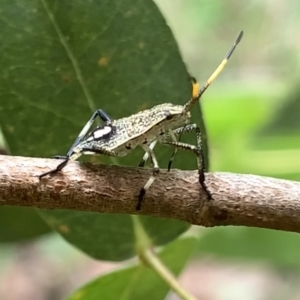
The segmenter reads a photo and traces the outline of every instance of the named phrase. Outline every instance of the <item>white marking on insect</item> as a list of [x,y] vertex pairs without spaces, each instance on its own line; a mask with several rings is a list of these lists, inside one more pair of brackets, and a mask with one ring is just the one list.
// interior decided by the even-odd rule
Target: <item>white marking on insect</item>
[[95,139],[98,139],[104,136],[105,135],[109,134],[112,130],[113,129],[109,126],[105,126],[105,127],[95,131],[94,132],[93,134]]

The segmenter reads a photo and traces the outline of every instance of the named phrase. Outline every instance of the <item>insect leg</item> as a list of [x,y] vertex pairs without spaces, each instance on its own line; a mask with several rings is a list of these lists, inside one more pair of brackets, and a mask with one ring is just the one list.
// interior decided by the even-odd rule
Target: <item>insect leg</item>
[[54,156],[54,158],[64,159],[65,160],[56,167],[56,168],[42,174],[38,176],[39,178],[40,179],[48,175],[57,173],[58,172],[62,170],[67,164],[69,160],[76,160],[80,155],[81,157],[81,153],[77,152],[76,154],[73,150],[82,140],[91,127],[97,117],[98,116],[99,116],[101,120],[107,123],[111,122],[111,118],[101,109],[97,109],[99,110],[95,111],[89,120],[83,128],[74,142],[68,152],[66,156]]
[[88,147],[78,148],[77,146],[77,149],[80,149],[76,151],[80,151],[81,154],[88,155],[99,155],[114,156],[118,156],[118,153],[115,152],[110,150],[105,149],[100,147],[92,146],[93,147]]
[[[140,163],[139,162],[139,167],[144,167],[147,160],[148,160],[149,156],[148,152],[145,152],[145,153]],[[157,140],[154,140],[149,146],[150,149],[153,150],[157,142]]]
[[38,176],[40,180],[44,177],[48,175],[54,174],[60,171],[66,166],[70,159],[71,160],[75,160],[82,155],[80,154],[82,153],[75,153],[71,155],[73,156],[65,157],[64,158],[65,160],[56,167],[56,168],[42,174]]
[[[168,165],[168,172],[170,171],[172,164],[174,160],[174,158],[177,152],[178,148],[176,147],[175,147],[173,152],[169,160]],[[169,135],[172,140],[172,141],[176,143],[177,141],[177,139],[173,131],[171,129],[169,132]]]
[[78,158],[82,155],[97,155],[118,156],[117,152],[107,150],[102,148],[90,147],[91,148],[83,147],[85,148],[78,147],[74,147],[73,150],[73,154],[68,157],[54,169],[44,173],[40,175],[39,176],[40,179],[45,176],[50,174],[54,174],[63,169],[70,160],[72,161],[77,159]]
[[[183,129],[179,132],[178,132],[175,130],[169,130],[168,134],[166,135],[161,139],[159,140],[164,144],[166,140],[167,142],[171,140],[176,143],[176,142],[180,141],[181,136],[184,132],[185,133],[184,129],[186,126],[179,129]],[[173,152],[169,160],[167,169],[170,171],[172,164],[174,160],[176,154],[177,154],[178,149],[179,148],[175,147]],[[179,139],[177,139],[176,135],[179,136]]]
[[150,157],[153,168],[153,173],[142,189],[141,189],[139,194],[138,201],[136,208],[136,210],[140,210],[141,208],[142,202],[147,190],[148,190],[155,180],[155,179],[159,172],[159,168],[157,160],[155,155],[153,151],[154,150],[150,148],[153,143],[154,143],[153,141],[150,145],[150,146],[146,145],[142,145],[142,147],[148,155]]
[[95,111],[89,120],[83,128],[76,139],[68,152],[66,156],[69,157],[73,153],[73,149],[80,143],[93,124],[98,115],[102,121],[106,123],[107,123],[111,122],[111,118],[101,109],[97,109],[99,110]]
[[[196,79],[192,77],[191,76],[192,90],[192,97],[190,101],[197,101],[198,99],[199,85]],[[169,135],[168,137],[172,139],[173,142],[177,142],[177,139],[175,135],[179,135],[179,141],[184,130],[181,130],[180,133],[177,133],[176,130],[172,131],[173,130],[169,130]],[[179,148],[175,147],[168,164],[168,171],[170,171],[171,167],[178,149]],[[179,129],[183,129],[185,127],[183,127]]]
[[205,176],[204,174],[205,170],[204,155],[202,150],[202,146],[201,133],[200,128],[195,124],[191,124],[177,129],[172,132],[176,135],[180,135],[186,133],[192,132],[196,132],[197,144],[196,146],[185,143],[179,142],[169,141],[163,140],[162,142],[163,144],[172,145],[176,147],[181,149],[190,151],[196,154],[197,158],[198,169],[199,177],[199,182],[206,193],[208,197],[208,199],[212,199],[211,193],[209,191],[205,183]]

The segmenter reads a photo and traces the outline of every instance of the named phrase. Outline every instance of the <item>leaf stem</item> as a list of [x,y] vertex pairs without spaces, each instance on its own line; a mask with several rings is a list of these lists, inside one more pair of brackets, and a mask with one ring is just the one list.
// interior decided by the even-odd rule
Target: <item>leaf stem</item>
[[162,278],[179,297],[184,300],[196,300],[196,298],[183,288],[179,283],[175,276],[171,273],[157,256],[155,252],[151,249],[146,249],[139,255],[142,255],[143,261],[146,261],[149,266]]
[[137,252],[142,263],[143,263],[153,269],[170,287],[181,299],[186,300],[198,300],[187,291],[181,286],[176,278],[168,269],[159,258],[154,251],[151,246],[152,246],[151,241],[144,229],[142,225],[138,216],[132,215],[132,219],[136,237],[136,242]]

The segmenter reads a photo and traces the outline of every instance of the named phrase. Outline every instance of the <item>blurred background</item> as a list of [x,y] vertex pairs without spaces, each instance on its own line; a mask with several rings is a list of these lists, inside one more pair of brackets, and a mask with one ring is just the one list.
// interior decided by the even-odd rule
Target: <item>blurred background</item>
[[[210,155],[210,170],[257,174],[300,181],[300,84],[300,2],[293,0],[262,1],[256,0],[214,0],[210,1],[190,0],[155,0],[163,13],[177,40],[184,60],[190,73],[197,78],[200,83],[205,81],[218,64],[237,36],[240,30],[244,30],[244,37],[225,70],[202,99],[202,109],[207,129]],[[254,300],[277,299],[300,299],[300,238],[298,234],[259,229],[228,227],[224,228],[199,229],[201,238],[193,260],[181,275],[181,282],[199,299],[249,299]],[[70,246],[54,233],[33,241],[29,240],[19,244],[10,244],[0,245],[0,299],[60,299],[80,285],[96,276],[120,265],[95,261]],[[169,299],[177,299],[174,295],[170,294]]]

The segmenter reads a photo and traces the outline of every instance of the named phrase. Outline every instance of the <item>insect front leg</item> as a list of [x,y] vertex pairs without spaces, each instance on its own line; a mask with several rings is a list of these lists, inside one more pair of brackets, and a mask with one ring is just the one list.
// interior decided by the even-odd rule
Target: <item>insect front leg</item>
[[142,202],[147,190],[148,190],[155,180],[155,179],[159,172],[159,168],[157,160],[155,155],[152,148],[153,149],[156,143],[155,141],[151,143],[150,146],[146,145],[142,145],[142,147],[148,155],[147,159],[149,157],[150,157],[153,168],[153,173],[144,186],[140,191],[138,199],[138,204],[137,202],[136,210],[140,210],[141,208]]
[[41,175],[38,176],[40,181],[42,177],[44,177],[48,175],[55,174],[63,169],[67,164],[70,160],[75,160],[79,157],[80,157],[82,153],[75,153],[70,156],[62,157],[60,158],[64,158],[64,161],[57,166],[56,168],[41,174]]
[[196,154],[198,167],[199,178],[199,182],[206,193],[208,197],[208,199],[212,199],[211,193],[209,191],[205,183],[205,173],[204,175],[205,169],[204,156],[202,148],[202,144],[201,133],[200,128],[195,124],[190,124],[183,127],[173,130],[170,134],[171,138],[172,136],[172,132],[175,136],[191,132],[196,132],[197,144],[196,146],[185,143],[174,141],[169,141],[164,139],[163,138],[162,143],[168,145],[172,145],[176,147],[181,149],[190,151]]
[[55,174],[63,169],[67,164],[69,160],[75,160],[83,154],[79,152],[75,153],[74,150],[75,148],[83,139],[92,126],[96,118],[99,117],[102,121],[106,123],[111,123],[111,118],[101,109],[97,109],[99,110],[95,111],[89,120],[83,128],[74,142],[68,152],[66,156],[54,156],[54,158],[63,159],[65,160],[56,167],[56,168],[42,174],[38,176],[39,178],[40,179],[48,175]]
[[101,109],[99,109],[95,111],[89,120],[83,128],[74,142],[68,152],[66,156],[68,157],[72,155],[73,151],[73,150],[83,139],[92,126],[96,118],[98,117],[105,123],[109,123],[111,122],[111,118]]

